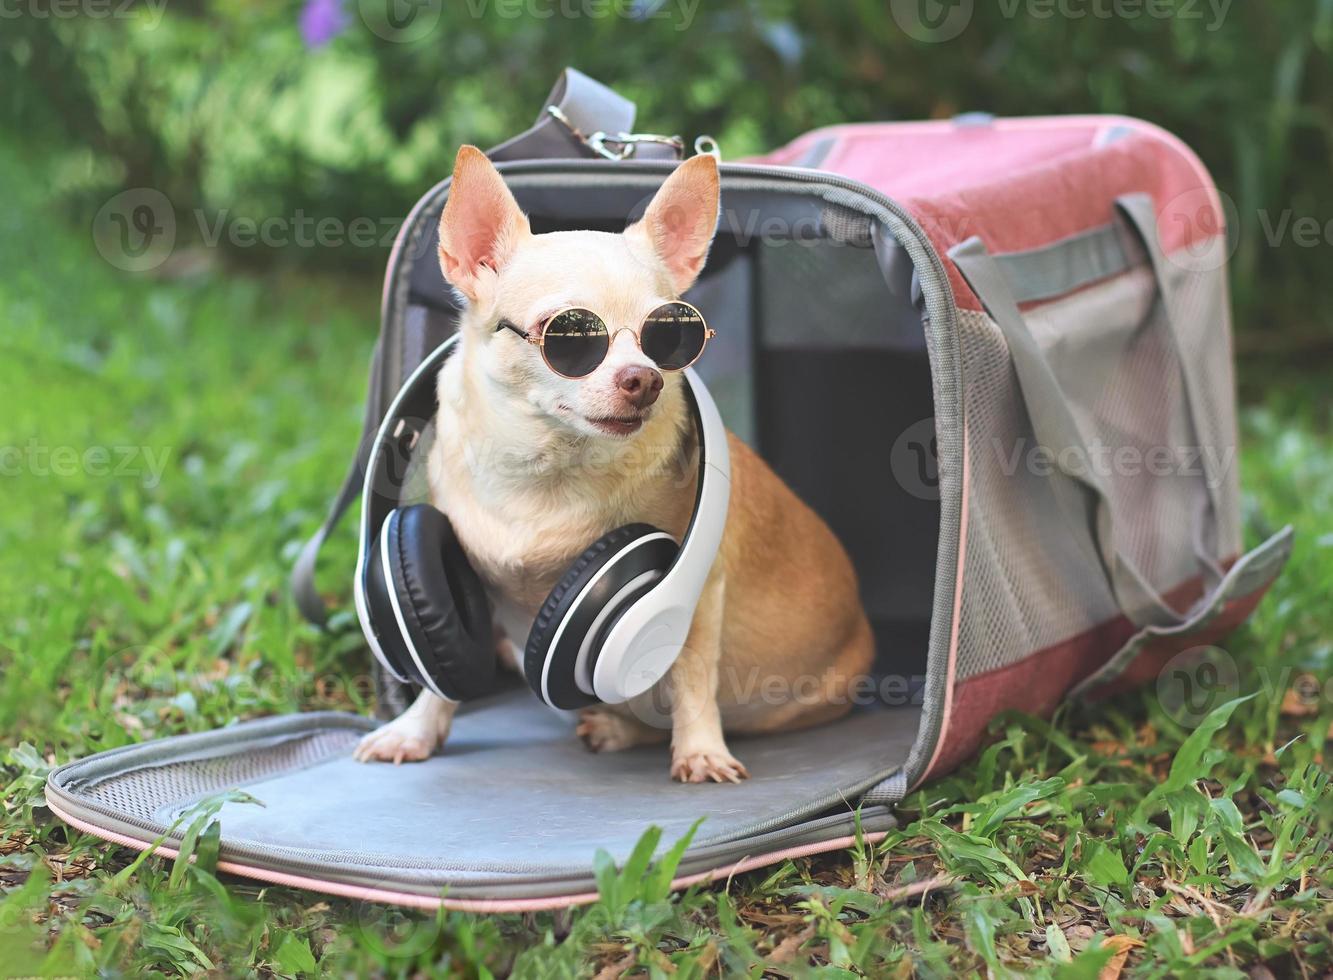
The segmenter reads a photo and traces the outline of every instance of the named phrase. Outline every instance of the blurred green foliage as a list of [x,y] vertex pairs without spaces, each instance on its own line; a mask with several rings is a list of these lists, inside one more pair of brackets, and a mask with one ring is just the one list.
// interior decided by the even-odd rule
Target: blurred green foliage
[[[392,222],[449,169],[458,143],[493,144],[528,125],[561,67],[572,63],[638,101],[640,128],[717,136],[728,158],[762,151],[819,125],[848,121],[937,117],[974,109],[1009,115],[1091,112],[1129,113],[1162,124],[1195,147],[1237,207],[1235,281],[1241,324],[1263,328],[1264,346],[1325,347],[1333,336],[1321,311],[1333,304],[1333,279],[1323,273],[1333,255],[1333,153],[1333,0],[951,0],[973,13],[959,36],[937,44],[913,39],[900,26],[904,10],[949,0],[355,0],[318,4],[344,21],[331,42],[311,48],[301,36],[302,3],[285,0],[76,0],[75,16],[54,16],[47,0],[12,0],[0,32],[0,123],[27,145],[55,152],[47,171],[74,217],[84,221],[112,193],[131,186],[160,188],[195,230],[224,218],[304,215]],[[362,267],[379,274],[381,237],[361,248],[249,249],[251,260]],[[416,14],[415,26],[395,33],[384,10]],[[1303,218],[1317,221],[1318,231],[1299,237],[1294,223]]]

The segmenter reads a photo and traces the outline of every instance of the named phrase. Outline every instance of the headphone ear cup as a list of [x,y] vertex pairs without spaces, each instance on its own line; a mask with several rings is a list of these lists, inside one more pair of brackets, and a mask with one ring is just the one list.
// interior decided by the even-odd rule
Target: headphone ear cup
[[590,675],[600,640],[626,606],[649,590],[670,566],[680,548],[671,536],[654,526],[638,522],[606,533],[583,552],[548,596],[535,619],[525,648],[524,676],[539,698],[560,709],[574,709],[599,703],[597,698],[583,691],[577,683],[579,653],[586,645],[584,670]]
[[383,538],[389,522],[387,517],[364,562],[363,575],[364,596],[373,638],[389,672],[399,681],[423,684],[409,654],[396,619],[394,602],[390,594],[393,587],[392,573],[387,569],[384,557]]
[[470,564],[446,516],[431,505],[419,504],[397,509],[388,516],[381,546],[393,581],[385,583],[393,589],[406,635],[401,637],[407,656],[397,658],[408,662],[426,686],[447,699],[459,701],[481,696],[493,689],[496,667],[490,611],[482,581]]

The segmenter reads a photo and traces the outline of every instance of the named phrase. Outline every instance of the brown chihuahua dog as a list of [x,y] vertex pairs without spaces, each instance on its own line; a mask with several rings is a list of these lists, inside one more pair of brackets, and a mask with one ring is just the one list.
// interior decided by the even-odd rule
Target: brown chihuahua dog
[[[632,326],[689,289],[703,268],[718,222],[719,178],[715,159],[703,154],[680,164],[653,198],[643,218],[620,234],[580,231],[535,235],[500,175],[478,149],[465,145],[458,154],[450,193],[441,219],[439,254],[444,276],[465,301],[459,350],[439,372],[437,438],[428,461],[432,503],[447,515],[492,601],[501,661],[518,669],[512,638],[522,641],[548,592],[589,543],[617,526],[644,521],[681,538],[690,520],[697,473],[683,479],[678,461],[693,438],[694,425],[679,372],[664,372],[639,348]],[[739,781],[749,774],[728,749],[723,734],[786,731],[831,720],[850,710],[852,684],[870,668],[873,640],[850,561],[831,531],[745,444],[729,433],[731,487],[726,529],[683,650],[659,688],[625,704],[583,709],[576,730],[592,752],[608,752],[667,739],[665,729],[649,723],[655,703],[670,713],[671,776],[684,782]],[[606,359],[584,378],[567,379],[549,369],[538,349],[516,333],[537,339],[550,315],[569,306],[597,312],[613,334]],[[363,738],[356,758],[400,762],[427,758],[446,738],[457,705],[425,691],[403,715]]]

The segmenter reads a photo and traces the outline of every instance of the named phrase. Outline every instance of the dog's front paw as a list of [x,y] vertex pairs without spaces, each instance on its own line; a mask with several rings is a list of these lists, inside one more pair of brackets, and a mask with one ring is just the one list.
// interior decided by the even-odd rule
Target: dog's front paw
[[720,743],[712,748],[693,748],[673,749],[672,763],[670,772],[673,779],[686,783],[700,783],[708,781],[737,783],[749,778],[748,770]]
[[354,759],[359,762],[383,761],[399,764],[405,761],[422,761],[430,756],[440,741],[436,728],[424,720],[404,715],[365,735],[358,744],[353,754]]
[[576,728],[576,734],[590,751],[597,753],[616,752],[640,745],[663,741],[667,733],[650,728],[637,720],[605,709],[595,707],[581,710]]

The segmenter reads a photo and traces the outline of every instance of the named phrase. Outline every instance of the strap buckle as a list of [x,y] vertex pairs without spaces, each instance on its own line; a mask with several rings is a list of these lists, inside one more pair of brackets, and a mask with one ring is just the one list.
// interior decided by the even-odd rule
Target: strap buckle
[[684,154],[684,140],[678,135],[635,133],[623,133],[612,134],[600,131],[589,134],[583,134],[557,105],[547,105],[547,112],[560,123],[577,139],[589,147],[596,154],[605,159],[619,161],[634,157],[638,145],[644,143],[664,145],[672,149],[677,159],[682,159]]

